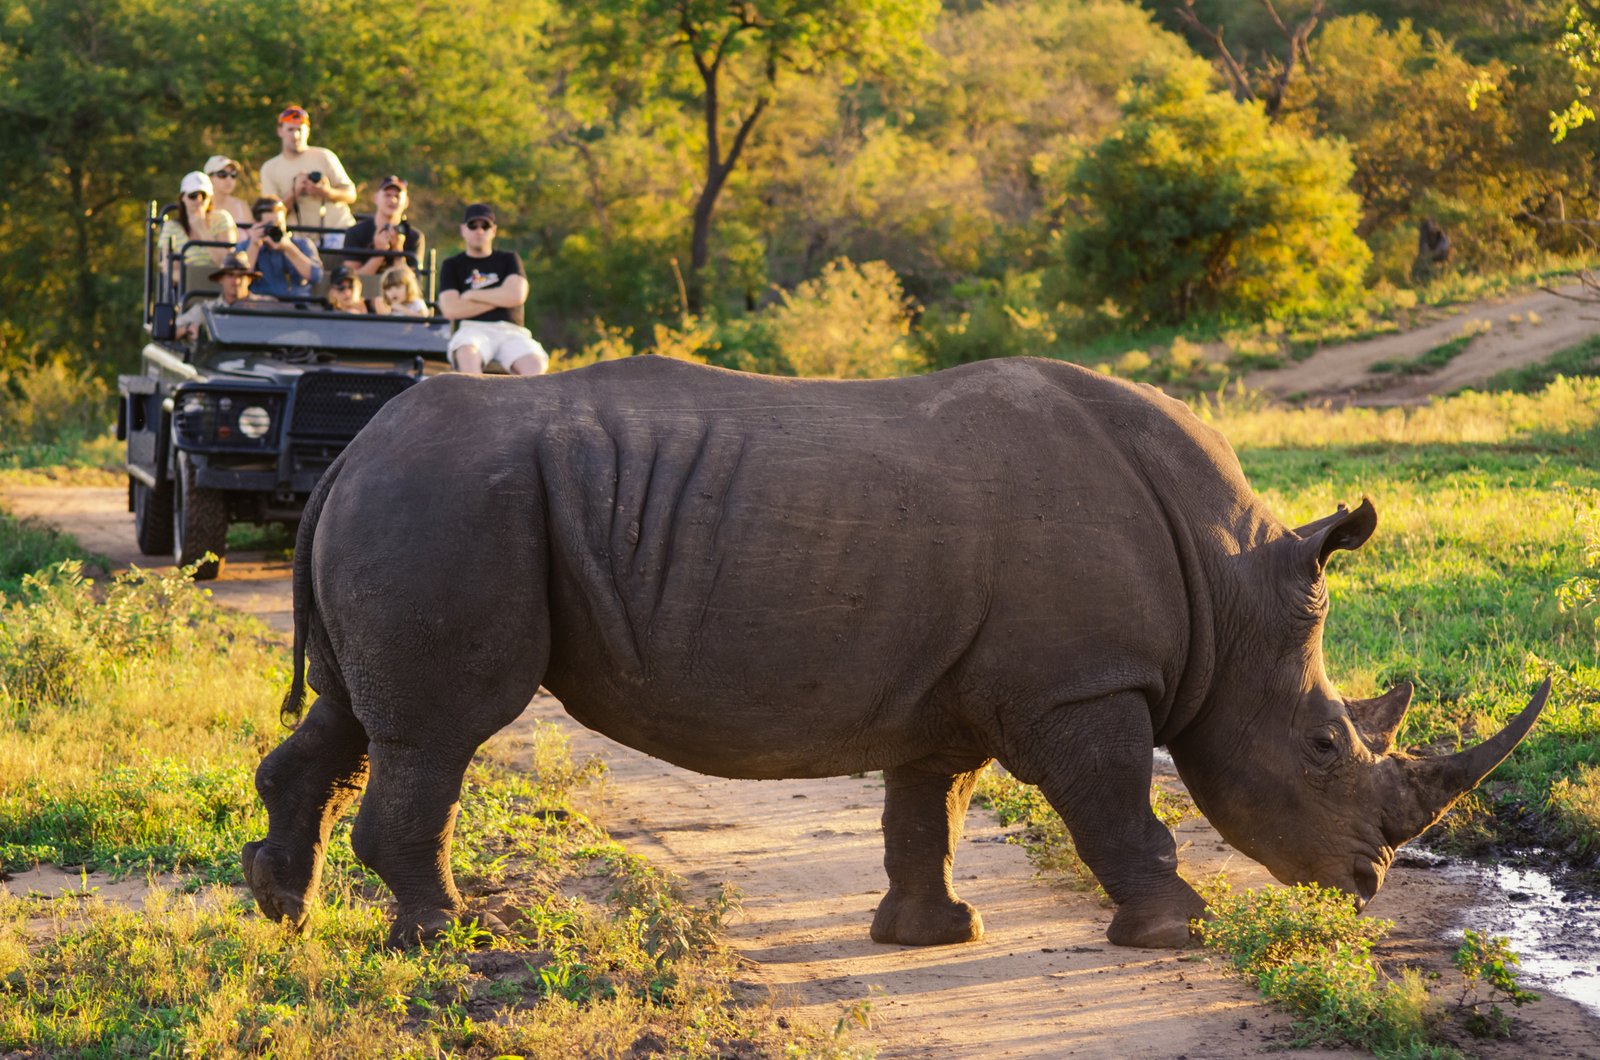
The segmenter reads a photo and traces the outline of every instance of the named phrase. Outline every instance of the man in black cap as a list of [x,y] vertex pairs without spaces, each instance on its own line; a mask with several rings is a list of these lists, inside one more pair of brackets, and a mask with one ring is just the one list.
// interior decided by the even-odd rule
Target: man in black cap
[[405,215],[409,203],[407,182],[396,174],[383,177],[374,195],[374,215],[358,222],[345,233],[343,248],[346,252],[364,250],[405,253],[405,259],[375,255],[358,264],[353,258],[350,263],[361,274],[375,274],[396,264],[409,264],[414,270],[426,267],[424,234],[412,226]]
[[495,251],[492,246],[497,231],[493,209],[485,203],[467,206],[460,229],[466,250],[445,260],[440,267],[439,308],[444,316],[458,323],[448,347],[451,363],[460,373],[481,373],[487,364],[498,363],[516,375],[540,375],[548,368],[548,354],[524,326],[523,306],[529,291],[521,258],[512,251]]
[[220,282],[222,293],[220,297],[196,303],[175,320],[176,337],[186,341],[196,339],[206,306],[229,307],[242,302],[273,302],[270,298],[252,293],[249,288],[252,281],[263,275],[252,267],[245,253],[236,250],[226,255],[220,267],[209,275],[211,282]]

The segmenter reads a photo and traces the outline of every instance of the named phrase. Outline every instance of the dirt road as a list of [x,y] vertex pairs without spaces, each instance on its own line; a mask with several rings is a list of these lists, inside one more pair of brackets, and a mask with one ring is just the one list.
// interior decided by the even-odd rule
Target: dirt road
[[[1321,349],[1304,361],[1277,369],[1254,372],[1246,376],[1246,385],[1282,397],[1291,395],[1368,405],[1420,404],[1433,394],[1445,394],[1480,383],[1500,372],[1540,362],[1600,332],[1600,305],[1580,303],[1542,290],[1450,308],[1440,318],[1400,333]],[[1386,361],[1411,361],[1467,332],[1477,333],[1464,350],[1441,368],[1421,375],[1370,372],[1371,366]],[[1583,287],[1575,282],[1554,288],[1565,295],[1581,294]]]
[[[874,945],[866,930],[885,885],[880,836],[881,782],[873,777],[777,782],[731,781],[686,772],[622,747],[569,721],[555,700],[541,694],[508,735],[544,719],[565,727],[579,751],[600,755],[611,768],[605,823],[620,841],[707,891],[726,880],[744,892],[744,910],[729,935],[748,962],[748,979],[826,1026],[865,1003],[871,1026],[851,1036],[887,1057],[1154,1057],[1223,1058],[1266,1055],[1289,1040],[1288,1019],[1261,1003],[1250,989],[1205,954],[1118,949],[1103,939],[1111,913],[1091,898],[1037,880],[1023,853],[985,811],[973,809],[955,866],[957,889],[982,910],[989,933],[967,946],[918,949]],[[1449,960],[1458,913],[1473,897],[1434,869],[1398,865],[1370,912],[1397,922],[1383,953],[1454,979]],[[16,515],[41,517],[117,563],[137,561],[123,491],[49,488],[0,492],[0,505]],[[1484,1057],[1600,1057],[1600,1017],[1560,997],[1549,996],[1520,1016],[1516,1040],[1471,1048]],[[234,557],[212,589],[216,598],[284,628],[290,604],[286,565],[261,556]],[[1222,871],[1236,888],[1269,883],[1265,870],[1227,848],[1202,820],[1180,827],[1181,858],[1191,879]]]

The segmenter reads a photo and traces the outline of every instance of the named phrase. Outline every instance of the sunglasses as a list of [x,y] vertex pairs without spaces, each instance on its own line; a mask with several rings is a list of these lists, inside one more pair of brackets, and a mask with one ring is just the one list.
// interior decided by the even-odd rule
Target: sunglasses
[[466,227],[470,230],[479,231],[485,231],[493,228],[493,223],[487,221],[475,220],[466,223]]
[[346,279],[347,280],[340,280],[332,285],[334,289],[353,289],[355,285],[355,281]]
[[189,199],[202,199],[206,197],[207,193],[203,191],[192,191],[184,193],[184,198]]
[[225,169],[209,174],[214,179],[222,178],[229,179],[236,179],[238,176],[238,171],[230,169]]

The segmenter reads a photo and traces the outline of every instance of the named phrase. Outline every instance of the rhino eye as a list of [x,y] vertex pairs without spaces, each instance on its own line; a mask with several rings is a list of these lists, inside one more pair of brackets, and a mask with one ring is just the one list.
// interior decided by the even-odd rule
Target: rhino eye
[[1330,766],[1336,763],[1341,753],[1341,745],[1335,734],[1329,730],[1322,730],[1310,734],[1308,738],[1308,747],[1312,757],[1319,766]]

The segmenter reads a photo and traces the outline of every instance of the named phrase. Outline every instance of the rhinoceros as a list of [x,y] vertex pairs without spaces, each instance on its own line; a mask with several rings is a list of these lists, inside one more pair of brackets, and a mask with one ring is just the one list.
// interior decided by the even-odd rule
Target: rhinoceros
[[[448,856],[464,772],[479,746],[520,714],[542,683],[583,726],[690,770],[730,778],[817,778],[883,770],[886,890],[870,929],[879,943],[951,944],[981,937],[981,915],[952,890],[952,864],[975,781],[991,760],[1043,791],[1117,909],[1107,935],[1117,946],[1184,947],[1206,904],[1179,875],[1173,834],[1151,813],[1152,747],[1166,746],[1196,804],[1227,841],[1287,883],[1313,881],[1370,900],[1395,855],[1508,755],[1538,717],[1549,682],[1500,733],[1463,752],[1416,759],[1393,748],[1411,686],[1367,700],[1341,697],[1325,674],[1320,642],[1328,603],[1322,570],[1335,550],[1359,548],[1377,526],[1370,500],[1291,530],[1255,497],[1228,443],[1178,400],[1062,362],[1007,358],[894,381],[772,379],[644,356],[538,379],[439,376],[389,403],[327,472],[305,509],[294,558],[294,673],[283,709],[300,723],[260,764],[255,783],[270,815],[267,837],[243,848],[243,870],[263,913],[302,925],[314,900],[330,829],[365,786],[352,847],[397,896],[393,945],[431,937],[465,914]],[[307,681],[320,694],[302,718]]]

